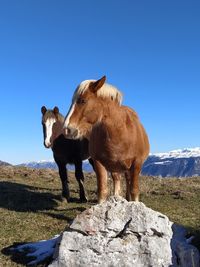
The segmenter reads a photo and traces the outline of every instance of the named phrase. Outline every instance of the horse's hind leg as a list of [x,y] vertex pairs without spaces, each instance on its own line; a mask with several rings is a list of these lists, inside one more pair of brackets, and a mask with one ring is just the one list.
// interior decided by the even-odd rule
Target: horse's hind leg
[[121,177],[119,173],[113,172],[111,174],[113,180],[114,194],[115,196],[119,196],[120,194],[120,190],[121,192],[120,187],[120,183]]
[[135,161],[131,168],[130,173],[130,190],[131,200],[135,201],[139,201],[139,174],[141,170],[142,164],[143,163]]
[[68,180],[67,173],[66,164],[58,162],[57,163],[59,171],[59,175],[62,183],[62,195],[69,203],[70,197],[70,196],[68,184]]
[[80,198],[80,202],[87,202],[87,198],[85,193],[84,184],[84,177],[82,169],[82,161],[79,161],[75,163],[75,176],[78,182],[79,186],[79,192]]

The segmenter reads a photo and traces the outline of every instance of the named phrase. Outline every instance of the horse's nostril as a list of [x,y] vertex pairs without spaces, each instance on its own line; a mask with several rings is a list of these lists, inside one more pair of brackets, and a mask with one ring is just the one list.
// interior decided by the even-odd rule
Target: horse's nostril
[[73,135],[76,136],[78,135],[78,130],[76,129],[74,129]]
[[51,143],[49,142],[44,142],[44,146],[47,148],[50,148],[51,147]]
[[72,132],[72,130],[68,127],[66,130],[66,131],[69,136]]

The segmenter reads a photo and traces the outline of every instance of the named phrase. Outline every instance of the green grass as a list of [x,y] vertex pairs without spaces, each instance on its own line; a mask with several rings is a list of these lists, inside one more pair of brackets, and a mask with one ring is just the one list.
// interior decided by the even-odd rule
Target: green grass
[[[61,192],[61,185],[57,172],[48,170],[32,170],[25,168],[2,168],[0,170],[0,236],[0,250],[9,246],[16,242],[32,242],[44,239],[48,239],[64,230],[64,229],[73,219],[77,214],[82,212],[86,208],[96,203],[96,180],[94,174],[85,174],[85,185],[89,201],[86,205],[78,202],[78,186],[73,173],[69,173],[70,183],[70,190],[73,203],[67,203],[60,198]],[[145,203],[148,207],[166,214],[172,221],[186,226],[190,234],[195,234],[195,238],[194,242],[200,249],[200,177],[181,179],[172,178],[162,179],[150,177],[141,177],[140,181],[141,193],[141,201]],[[23,265],[16,263],[2,253],[0,253],[0,266],[14,267]],[[111,194],[112,188],[112,181],[109,179],[108,183]]]

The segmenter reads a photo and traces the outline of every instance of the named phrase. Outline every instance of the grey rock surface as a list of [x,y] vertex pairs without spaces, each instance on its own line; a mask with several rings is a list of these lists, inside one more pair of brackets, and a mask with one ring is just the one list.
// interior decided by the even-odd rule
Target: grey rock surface
[[60,244],[57,247],[57,251],[54,262],[49,267],[73,267],[77,266],[86,267],[94,267],[98,266],[109,267],[113,266],[126,267],[132,266],[139,267],[166,267],[170,266],[195,267],[199,267],[199,254],[196,248],[187,244],[185,237],[185,230],[181,227],[173,225],[166,216],[147,207],[142,202],[128,202],[124,199],[120,197],[112,197],[107,201],[86,210],[76,217],[70,227],[63,233]]
[[[181,228],[176,227],[176,233],[177,240],[173,240],[174,234],[172,230],[172,224],[166,216],[147,207],[142,202],[128,202],[124,199],[120,197],[111,197],[108,201],[90,208],[86,210],[76,217],[71,225],[63,234],[60,242],[57,246],[57,251],[54,262],[49,267],[94,267],[98,266],[109,267],[113,266],[126,267],[132,266],[139,267],[154,267],[181,266],[185,267],[187,265],[179,265],[183,262],[187,261],[188,266],[199,267],[199,255],[197,249],[190,245],[190,249],[184,249],[187,243]],[[197,265],[192,265],[193,262]]]

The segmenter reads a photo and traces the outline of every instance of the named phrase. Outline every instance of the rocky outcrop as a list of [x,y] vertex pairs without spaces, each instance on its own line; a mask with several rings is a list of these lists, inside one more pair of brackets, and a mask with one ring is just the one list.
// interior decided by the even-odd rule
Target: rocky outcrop
[[199,267],[199,254],[196,248],[187,244],[185,237],[185,232],[182,227],[174,226],[165,215],[147,208],[142,202],[128,202],[124,199],[120,197],[111,197],[108,201],[93,207],[85,211],[76,217],[71,225],[67,230],[63,232],[61,240],[57,246],[54,262],[49,267],[76,267],[74,266],[89,267],[103,266],[105,267],[118,266],[123,267],[127,266],[146,267],[150,266],[157,267],[179,266],[186,267]]

